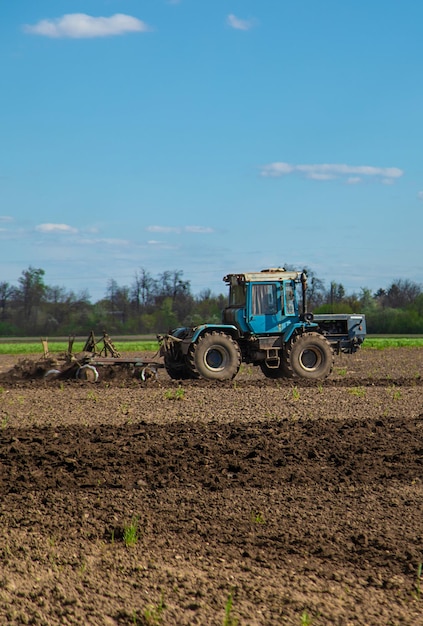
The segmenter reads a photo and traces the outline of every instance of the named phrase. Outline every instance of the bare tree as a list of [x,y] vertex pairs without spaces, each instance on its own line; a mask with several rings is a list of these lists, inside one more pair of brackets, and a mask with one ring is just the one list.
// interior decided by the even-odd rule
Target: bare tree
[[7,309],[14,292],[14,288],[10,286],[9,282],[0,282],[0,318],[3,322],[7,316]]
[[159,275],[157,286],[158,292],[158,296],[161,300],[167,297],[171,297],[174,302],[179,297],[190,293],[190,281],[185,281],[182,279],[183,275],[183,270],[175,270],[173,271],[166,271]]
[[109,305],[109,311],[113,319],[124,323],[127,321],[129,314],[130,302],[129,295],[130,291],[127,286],[120,287],[114,278],[108,281],[107,292],[107,296],[106,300]]
[[134,281],[131,286],[131,290],[130,295],[131,301],[135,308],[137,314],[140,314],[142,308],[152,305],[154,301],[154,295],[156,288],[156,280],[143,268],[135,273]]
[[26,323],[30,321],[34,313],[41,303],[45,293],[46,288],[43,279],[45,272],[43,269],[30,267],[28,269],[23,271],[21,276],[18,280],[20,287],[18,291],[22,306],[24,322]]
[[422,292],[422,287],[418,284],[407,279],[398,279],[397,281],[393,282],[387,290],[383,300],[383,305],[392,308],[403,308],[413,303]]

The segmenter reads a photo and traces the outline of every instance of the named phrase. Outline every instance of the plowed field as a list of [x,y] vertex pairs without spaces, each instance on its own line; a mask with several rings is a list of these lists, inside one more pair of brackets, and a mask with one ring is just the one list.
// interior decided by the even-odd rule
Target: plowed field
[[123,368],[100,370],[100,382],[32,380],[18,374],[26,368],[11,369],[17,358],[0,357],[0,624],[73,625],[223,625],[370,626],[423,625],[423,582],[419,576],[423,555],[423,349],[367,350],[337,357],[333,374],[323,383],[265,379],[259,370],[244,366],[233,382],[172,381],[164,371],[144,382]]

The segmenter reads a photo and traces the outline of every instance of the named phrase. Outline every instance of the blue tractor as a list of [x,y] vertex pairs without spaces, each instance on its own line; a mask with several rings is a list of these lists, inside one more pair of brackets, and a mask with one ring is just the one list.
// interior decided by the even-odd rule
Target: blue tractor
[[[168,374],[174,379],[200,378],[214,380],[230,380],[236,376],[242,362],[259,366],[267,378],[297,377],[307,379],[324,379],[331,373],[334,362],[334,353],[354,353],[365,339],[366,331],[365,316],[360,314],[314,315],[306,311],[306,299],[307,277],[305,272],[288,271],[283,268],[275,268],[251,273],[229,274],[222,279],[229,285],[229,305],[222,311],[222,324],[203,324],[192,328],[184,327],[175,329],[168,334],[160,337],[161,351]],[[298,299],[299,284],[302,292],[302,307]]]

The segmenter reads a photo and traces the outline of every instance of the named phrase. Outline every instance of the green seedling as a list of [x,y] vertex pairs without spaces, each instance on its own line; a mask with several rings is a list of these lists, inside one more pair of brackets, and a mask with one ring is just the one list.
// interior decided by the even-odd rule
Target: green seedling
[[125,527],[123,535],[124,542],[127,547],[135,545],[137,542],[139,537],[138,528],[138,517],[134,517],[129,525],[130,526]]
[[420,562],[417,569],[417,575],[415,585],[415,590],[413,594],[413,595],[415,599],[420,601],[422,596],[422,581],[423,563],[421,562]]
[[293,399],[295,400],[299,400],[300,396],[300,394],[298,388],[295,386],[292,391]]
[[182,387],[178,387],[178,388],[175,392],[172,390],[167,390],[165,393],[165,398],[168,400],[183,400],[185,397],[185,389]]
[[185,389],[179,386],[175,393],[175,398],[178,400],[183,400],[185,397]]
[[252,511],[251,516],[251,521],[255,524],[265,524],[265,521],[263,513],[259,511],[255,512],[256,511]]
[[366,394],[366,389],[358,387],[355,387],[348,390],[348,392],[352,395],[356,396],[357,397],[364,397]]
[[232,593],[230,593],[227,600],[225,607],[225,615],[222,626],[237,626],[238,622],[238,618],[236,618],[232,615],[233,605],[233,597]]
[[160,598],[156,605],[149,607],[145,609],[143,615],[144,621],[143,623],[149,626],[154,626],[160,624],[162,620],[162,616],[163,612],[166,607],[164,601],[164,595],[162,592]]
[[401,398],[401,391],[393,386],[390,389],[392,393],[392,396],[394,400],[400,400]]
[[10,415],[6,414],[2,417],[1,424],[1,429],[5,429],[7,427],[9,420],[9,416]]
[[311,617],[307,612],[308,611],[304,611],[301,616],[301,626],[311,626],[312,622],[312,618]]
[[347,372],[347,369],[345,368],[340,368],[342,369],[338,369],[337,374],[341,376],[345,376]]
[[94,392],[90,391],[87,394],[87,398],[88,400],[92,400],[93,402],[97,402],[98,399],[96,394]]

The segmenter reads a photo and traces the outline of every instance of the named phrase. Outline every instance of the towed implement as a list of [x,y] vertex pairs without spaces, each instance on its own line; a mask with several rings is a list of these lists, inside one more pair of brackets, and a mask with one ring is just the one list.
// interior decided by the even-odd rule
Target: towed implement
[[[223,279],[229,287],[229,304],[222,312],[222,324],[204,324],[194,327],[180,327],[163,336],[158,337],[161,345],[160,352],[169,376],[174,379],[202,378],[212,380],[229,380],[235,377],[242,362],[260,367],[267,378],[286,378],[323,379],[330,375],[334,362],[334,353],[355,353],[364,341],[366,334],[365,316],[361,314],[317,315],[307,312],[306,304],[307,277],[305,272],[288,271],[283,268],[273,268],[251,273],[229,274]],[[297,295],[301,285],[302,305]]]
[[79,380],[90,382],[97,382],[101,377],[98,371],[107,366],[125,368],[144,381],[151,378],[157,378],[158,369],[164,367],[163,363],[153,359],[147,359],[137,355],[131,358],[121,357],[107,333],[103,332],[102,338],[97,341],[92,330],[81,352],[73,353],[74,336],[69,338],[68,349],[61,358],[52,357],[49,353],[47,340],[42,340],[44,355],[43,361],[47,368],[43,377],[49,380],[60,378],[75,378]]

